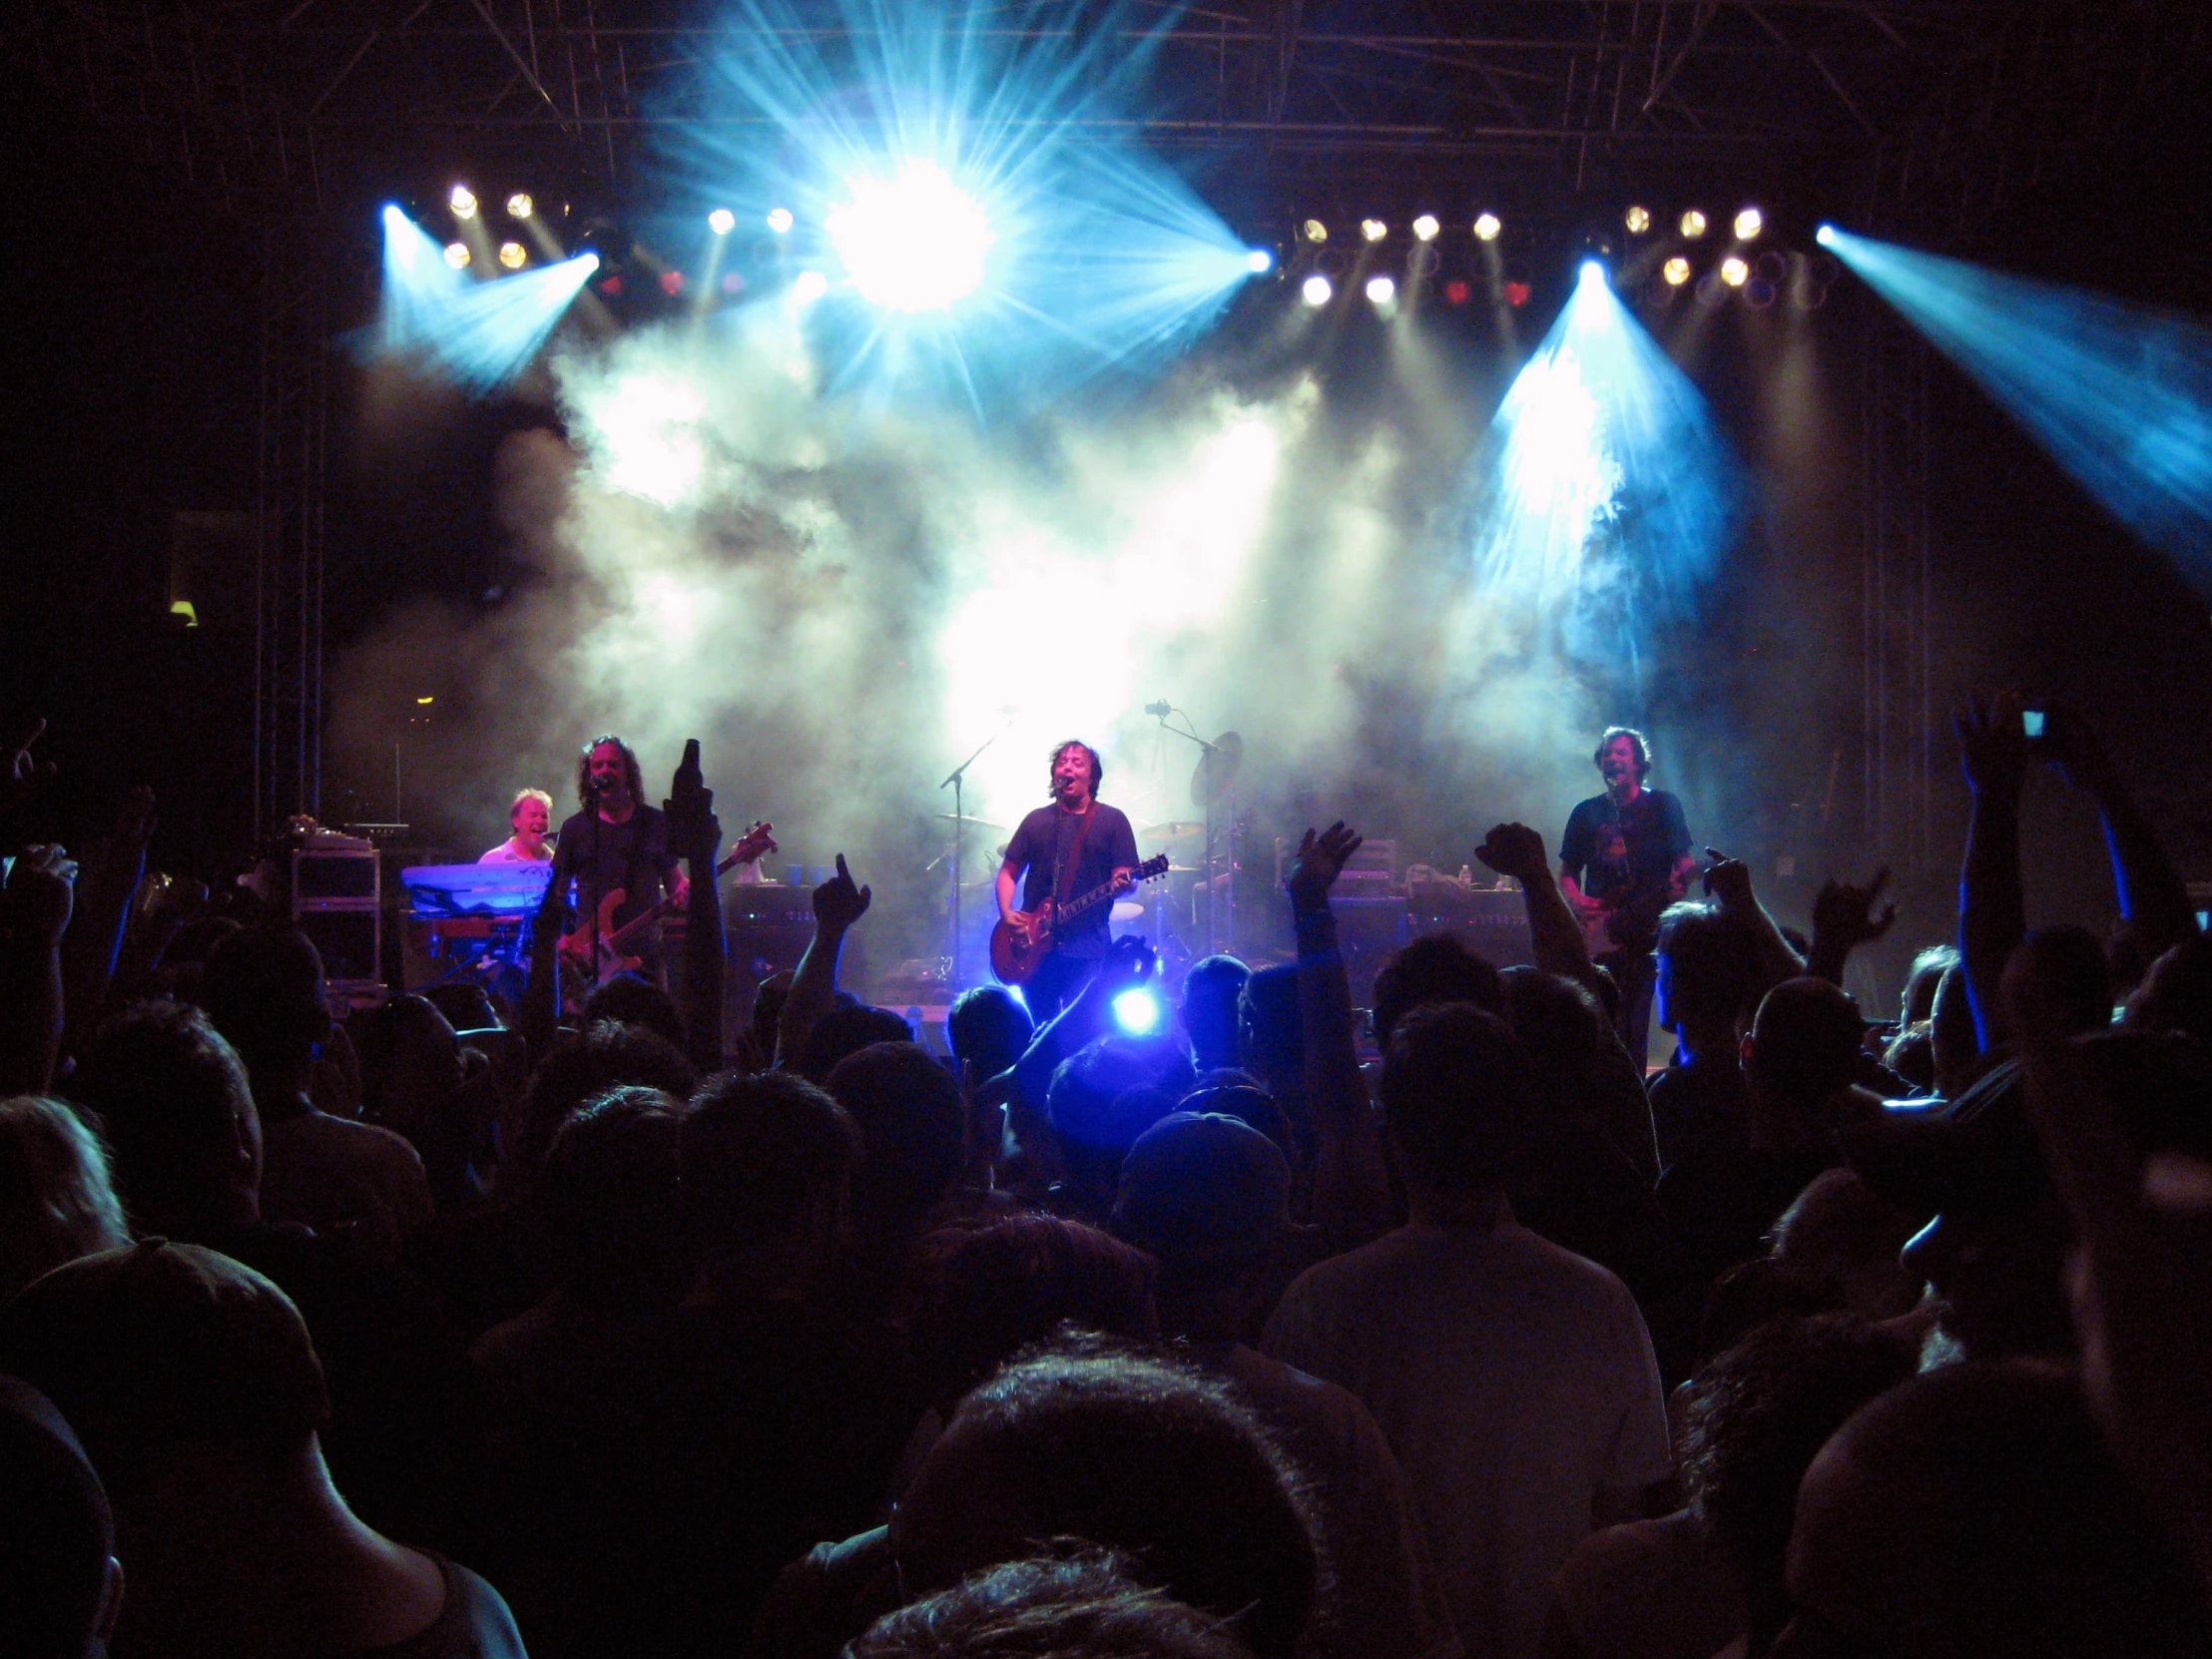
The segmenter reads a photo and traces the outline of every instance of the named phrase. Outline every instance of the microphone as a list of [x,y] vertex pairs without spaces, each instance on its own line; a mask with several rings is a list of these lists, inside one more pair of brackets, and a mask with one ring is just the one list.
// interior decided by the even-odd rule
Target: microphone
[[1167,701],[1163,700],[1145,705],[1144,713],[1154,718],[1164,718],[1171,713],[1171,706]]

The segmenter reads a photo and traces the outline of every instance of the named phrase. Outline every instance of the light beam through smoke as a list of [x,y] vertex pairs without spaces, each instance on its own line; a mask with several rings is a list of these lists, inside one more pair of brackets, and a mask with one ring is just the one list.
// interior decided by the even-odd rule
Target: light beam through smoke
[[378,320],[358,341],[373,355],[409,361],[447,375],[472,395],[483,396],[514,379],[529,364],[600,262],[590,253],[524,274],[481,280],[447,265],[441,248],[394,205],[383,209],[383,279]]

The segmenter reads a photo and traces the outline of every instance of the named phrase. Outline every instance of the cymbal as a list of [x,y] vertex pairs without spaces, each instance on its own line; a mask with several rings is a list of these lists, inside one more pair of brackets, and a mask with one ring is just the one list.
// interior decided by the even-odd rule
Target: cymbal
[[1207,825],[1202,821],[1170,821],[1141,829],[1138,833],[1148,837],[1175,838],[1204,833]]
[[971,816],[959,816],[939,813],[932,816],[940,822],[952,823],[983,830],[1006,830],[1004,825]]
[[1192,779],[1191,794],[1193,802],[1202,807],[1219,802],[1226,793],[1240,766],[1244,747],[1241,735],[1233,731],[1225,731],[1214,742],[1213,749],[1203,754]]

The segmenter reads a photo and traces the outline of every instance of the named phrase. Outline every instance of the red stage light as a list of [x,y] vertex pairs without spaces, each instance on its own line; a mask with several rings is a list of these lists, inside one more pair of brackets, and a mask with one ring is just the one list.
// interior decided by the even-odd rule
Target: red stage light
[[1508,303],[1515,308],[1525,305],[1531,296],[1531,289],[1527,283],[1516,281],[1507,281],[1504,285],[1503,290]]
[[619,295],[623,289],[623,277],[618,274],[613,274],[597,284],[598,290],[603,294],[609,296]]
[[1448,303],[1455,306],[1465,304],[1471,295],[1468,283],[1459,279],[1451,279],[1444,285],[1444,294]]
[[680,295],[684,288],[685,280],[683,274],[679,271],[669,271],[661,274],[659,280],[661,286],[666,293],[672,296]]

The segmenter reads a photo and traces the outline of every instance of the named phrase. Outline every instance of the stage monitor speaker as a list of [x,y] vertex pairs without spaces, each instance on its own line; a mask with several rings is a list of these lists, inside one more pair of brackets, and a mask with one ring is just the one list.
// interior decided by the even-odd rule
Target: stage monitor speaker
[[381,917],[373,906],[336,907],[312,904],[299,905],[294,924],[313,942],[322,960],[325,979],[333,986],[381,984],[379,954]]

